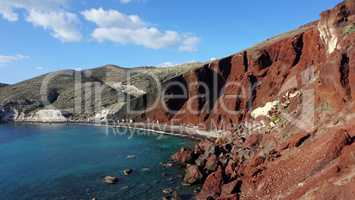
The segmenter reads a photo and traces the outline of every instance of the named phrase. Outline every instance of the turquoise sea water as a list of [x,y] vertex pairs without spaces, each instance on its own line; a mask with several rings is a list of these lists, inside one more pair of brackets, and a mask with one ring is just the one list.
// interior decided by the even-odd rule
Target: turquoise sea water
[[[76,200],[97,198],[98,200],[105,199],[132,199],[136,200],[145,199],[162,199],[162,189],[167,188],[176,188],[185,200],[190,198],[192,188],[181,186],[182,169],[176,167],[165,169],[159,163],[167,161],[174,152],[183,146],[192,145],[192,141],[176,137],[141,134],[116,134],[123,132],[102,127],[79,125],[51,124],[0,124],[0,182],[1,200],[32,199],[36,200],[49,199],[71,199]],[[102,182],[102,176],[111,175],[120,177],[119,183],[115,185],[107,185]],[[126,167],[134,170],[132,174],[126,177],[121,174]],[[136,159],[127,159],[127,155],[135,155]],[[141,170],[148,167],[149,171]]]

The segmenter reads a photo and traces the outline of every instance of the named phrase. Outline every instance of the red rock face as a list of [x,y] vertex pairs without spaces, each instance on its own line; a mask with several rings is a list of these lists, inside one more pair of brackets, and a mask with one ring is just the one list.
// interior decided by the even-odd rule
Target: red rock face
[[[227,139],[232,148],[223,153],[224,158],[203,156],[203,154],[211,144],[201,145],[195,149],[195,154],[201,154],[198,166],[204,166],[206,161],[213,164],[227,160],[226,164],[222,164],[218,170],[209,174],[197,199],[207,199],[208,195],[216,199],[239,199],[244,200],[285,199],[355,199],[355,147],[353,143],[355,136],[354,102],[355,92],[355,0],[346,0],[335,7],[321,14],[320,20],[306,25],[294,31],[278,36],[247,50],[210,63],[175,79],[187,88],[187,97],[177,101],[171,100],[163,100],[152,110],[139,119],[143,121],[148,119],[179,124],[192,124],[202,129],[223,130],[228,134]],[[240,179],[241,184],[234,194],[221,194],[230,187],[226,184]],[[168,112],[164,107],[164,101],[171,108],[176,112]],[[170,89],[170,94],[179,94],[179,89]],[[224,145],[219,139],[218,145]]]
[[[335,133],[331,132],[309,144],[305,145],[304,148],[295,150],[289,153],[288,156],[269,163],[265,163],[262,170],[256,175],[253,173],[246,174],[243,184],[241,188],[243,194],[245,194],[245,199],[257,199],[261,197],[274,198],[280,197],[291,192],[296,188],[303,184],[303,181],[317,175],[320,172],[341,154],[342,149],[349,143],[349,136],[345,132],[341,130]],[[253,166],[249,169],[255,169],[255,165],[259,167],[260,163],[256,161],[249,164]],[[247,173],[250,170],[246,170]],[[256,155],[257,160],[259,160]]]
[[221,187],[223,182],[223,178],[222,169],[220,168],[215,172],[214,172],[208,176],[206,180],[203,185],[202,190],[197,196],[197,199],[204,200],[202,199],[206,199],[210,197],[216,198],[217,196],[218,198],[221,193]]
[[[354,61],[355,51],[353,47],[354,41],[354,1],[348,0],[334,8],[321,14],[321,19],[286,34],[280,35],[254,47],[219,60],[214,61],[202,67],[167,81],[163,83],[163,91],[169,95],[187,95],[180,98],[168,98],[164,97],[148,111],[139,115],[131,116],[136,121],[158,121],[162,123],[187,124],[197,125],[204,129],[220,129],[228,131],[233,131],[240,125],[251,119],[250,114],[254,109],[263,106],[268,102],[282,99],[282,93],[293,90],[302,93],[297,101],[291,101],[287,110],[297,115],[305,116],[307,107],[314,107],[311,116],[302,117],[298,120],[304,121],[310,118],[311,129],[330,120],[336,120],[341,113],[355,110],[352,101],[355,91],[352,87],[355,82],[355,68]],[[155,95],[146,95],[137,101],[136,105],[148,104]],[[288,119],[289,124],[294,122],[295,115]],[[186,91],[182,90],[182,86]],[[312,97],[313,101],[309,101]]]
[[[207,129],[211,127],[228,130],[233,130],[242,122],[250,118],[250,112],[256,108],[262,106],[269,102],[280,98],[282,93],[292,89],[298,90],[304,94],[307,89],[313,94],[315,111],[313,118],[319,120],[327,120],[333,114],[343,110],[352,100],[355,90],[350,87],[355,83],[353,59],[355,51],[352,47],[354,40],[354,33],[347,31],[354,21],[354,1],[347,1],[332,10],[322,13],[320,21],[309,24],[295,31],[276,37],[250,49],[211,63],[188,73],[171,81],[179,82],[187,88],[189,97],[177,100],[164,100],[150,112],[146,113],[145,119],[158,120],[162,122],[172,122],[180,124],[188,124],[199,125]],[[172,87],[168,89],[169,94],[181,94],[177,88]],[[298,102],[296,106],[300,104],[306,107],[306,102]],[[175,112],[167,112],[167,107]],[[323,110],[329,109],[329,113]]]

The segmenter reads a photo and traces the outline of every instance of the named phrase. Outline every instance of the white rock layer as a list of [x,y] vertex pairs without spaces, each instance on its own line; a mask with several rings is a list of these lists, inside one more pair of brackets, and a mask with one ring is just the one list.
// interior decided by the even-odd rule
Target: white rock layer
[[65,122],[69,120],[64,116],[60,110],[50,109],[43,109],[45,110],[40,110],[36,112],[33,116],[24,118],[24,121],[28,121],[43,122]]
[[273,108],[277,107],[280,103],[278,100],[277,101],[269,102],[266,103],[263,107],[259,107],[255,109],[251,112],[251,116],[255,119],[259,117],[260,116],[268,116],[268,114]]

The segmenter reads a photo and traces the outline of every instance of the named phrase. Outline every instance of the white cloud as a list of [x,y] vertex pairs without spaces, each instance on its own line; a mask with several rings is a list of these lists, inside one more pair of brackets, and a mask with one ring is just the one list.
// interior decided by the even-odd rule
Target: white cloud
[[33,10],[32,9],[26,19],[26,20],[31,23],[35,26],[38,26],[51,31],[51,35],[56,38],[64,42],[75,42],[81,40],[81,33],[77,29],[77,24],[79,24],[79,21],[76,15],[72,13],[63,11],[57,12],[44,12]]
[[25,56],[21,54],[16,54],[18,55],[9,56],[11,55],[0,55],[0,62],[1,64],[14,62],[25,59],[30,58],[27,56]]
[[105,10],[101,8],[95,9],[86,10],[81,13],[85,19],[96,24],[97,28],[93,31],[92,36],[94,39],[100,42],[108,41],[123,44],[133,44],[143,46],[147,48],[158,49],[174,46],[180,46],[179,50],[189,52],[197,50],[197,45],[200,39],[194,36],[179,33],[175,31],[163,31],[155,27],[150,26],[137,15],[127,15],[116,10]]
[[[195,52],[200,41],[198,37],[192,35],[171,30],[162,30],[158,27],[149,25],[137,15],[128,15],[115,10],[105,10],[100,8],[98,9],[92,9],[81,12],[85,19],[92,22],[97,26],[90,36],[97,41],[102,42],[106,41],[123,44],[132,44],[154,49],[158,49],[170,47],[175,47],[184,52]],[[64,42],[77,42],[82,39],[82,35],[79,29],[80,20],[77,14],[72,12],[67,11],[68,4],[69,0],[0,0],[0,16],[5,19],[11,22],[18,21],[21,17],[20,13],[24,13],[25,20],[34,26],[42,28],[50,32],[53,37]],[[125,3],[136,1],[142,2],[145,0],[119,0]]]
[[119,28],[114,27],[110,28],[96,28],[92,34],[92,37],[101,42],[105,41],[109,41],[124,44],[128,44],[130,43],[143,46],[147,48],[158,49],[167,47],[173,45],[177,43],[179,37],[177,33],[172,31],[161,32],[155,28],[149,28],[129,29]]
[[181,46],[179,48],[180,51],[187,52],[196,52],[197,50],[197,45],[199,44],[200,40],[198,37],[192,36],[185,36],[185,37],[182,42]]
[[3,18],[9,21],[14,22],[19,20],[19,15],[18,13],[22,10],[24,10],[26,14],[26,20],[34,25],[50,31],[52,36],[65,42],[75,42],[81,40],[82,36],[78,29],[79,19],[76,14],[66,11],[63,9],[67,4],[67,0],[16,0],[6,1],[0,0],[0,13]]
[[144,22],[141,20],[139,16],[135,15],[126,15],[115,10],[105,10],[101,8],[98,9],[94,9],[86,10],[80,13],[85,17],[86,20],[96,23],[94,24],[98,25],[96,26],[109,28],[110,27],[118,27],[123,28],[136,29],[145,26]]
[[18,14],[13,11],[12,8],[4,4],[1,4],[0,2],[0,13],[3,18],[9,21],[14,22],[18,20]]

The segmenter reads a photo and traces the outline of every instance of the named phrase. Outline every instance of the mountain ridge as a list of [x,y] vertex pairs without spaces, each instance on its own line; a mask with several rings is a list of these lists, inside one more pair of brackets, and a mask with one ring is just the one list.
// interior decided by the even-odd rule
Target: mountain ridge
[[[171,67],[160,68],[158,67],[143,67],[127,68],[114,65],[106,65],[90,69],[80,70],[76,70],[70,69],[57,71],[40,75],[33,78],[0,88],[0,106],[4,109],[2,116],[3,121],[13,120],[18,121],[32,121],[34,115],[42,109],[48,109],[53,106],[55,109],[67,114],[72,120],[77,120],[86,121],[95,119],[95,115],[99,115],[107,109],[118,109],[129,100],[145,93],[151,84],[155,84],[151,76],[155,76],[162,80],[184,73],[192,68],[199,67],[202,63],[189,63]],[[85,97],[78,100],[80,105],[75,105],[77,102],[74,97],[78,95],[86,95],[92,96],[89,98]],[[93,99],[96,95],[101,95],[100,103]],[[41,121],[39,118],[35,121]]]

